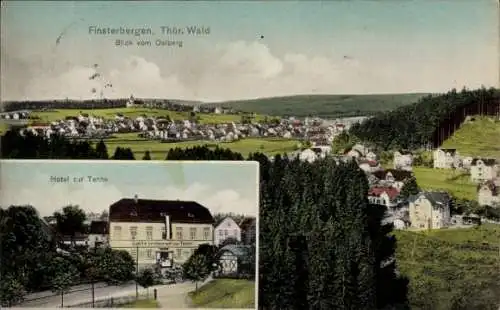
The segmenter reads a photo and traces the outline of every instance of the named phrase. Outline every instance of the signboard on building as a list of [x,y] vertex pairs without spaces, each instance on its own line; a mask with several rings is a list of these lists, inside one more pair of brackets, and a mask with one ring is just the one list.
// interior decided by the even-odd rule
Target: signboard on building
[[179,247],[186,247],[197,246],[202,243],[198,242],[186,241],[154,241],[150,240],[152,241],[136,241],[132,242],[132,246],[135,247],[156,248],[160,248]]

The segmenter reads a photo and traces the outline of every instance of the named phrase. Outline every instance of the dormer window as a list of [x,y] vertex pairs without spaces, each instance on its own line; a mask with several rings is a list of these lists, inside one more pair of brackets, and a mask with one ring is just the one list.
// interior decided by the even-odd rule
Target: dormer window
[[188,213],[188,217],[193,218],[194,218],[194,214],[190,213]]
[[137,216],[137,212],[136,211],[132,211],[130,214],[130,216],[132,216],[136,217]]

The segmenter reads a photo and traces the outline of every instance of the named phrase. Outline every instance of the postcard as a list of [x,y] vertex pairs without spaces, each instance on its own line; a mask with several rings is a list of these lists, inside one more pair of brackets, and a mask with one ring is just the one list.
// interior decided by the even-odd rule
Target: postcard
[[[200,308],[319,309],[498,309],[500,286],[499,258],[500,226],[500,2],[496,0],[473,0],[361,1],[57,1],[1,1],[0,159],[29,161],[1,161],[1,226],[2,249],[9,257],[0,257],[0,305],[31,307],[196,307]],[[239,161],[234,163],[174,162],[187,160]],[[18,242],[31,247],[17,247]]]
[[3,160],[0,198],[2,229],[1,274],[3,284],[16,289],[2,294],[2,305],[17,307],[114,307],[118,307],[202,308],[209,305],[225,308],[255,308],[256,301],[258,262],[258,166],[253,162],[156,162]]

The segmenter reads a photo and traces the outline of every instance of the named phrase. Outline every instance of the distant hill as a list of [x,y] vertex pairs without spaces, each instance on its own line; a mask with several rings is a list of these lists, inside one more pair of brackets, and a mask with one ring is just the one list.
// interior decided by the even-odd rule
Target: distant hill
[[218,103],[208,103],[206,104],[220,106],[246,112],[253,112],[266,115],[282,116],[286,115],[302,117],[309,116],[316,116],[328,118],[339,117],[346,117],[372,115],[381,112],[389,111],[401,106],[408,105],[430,94],[424,93],[411,93],[409,94],[386,94],[364,95],[304,95],[264,98],[248,100],[229,101]]
[[492,117],[486,117],[476,116],[470,118],[442,144],[441,148],[452,148],[457,149],[460,154],[466,156],[500,158],[500,120],[496,120]]

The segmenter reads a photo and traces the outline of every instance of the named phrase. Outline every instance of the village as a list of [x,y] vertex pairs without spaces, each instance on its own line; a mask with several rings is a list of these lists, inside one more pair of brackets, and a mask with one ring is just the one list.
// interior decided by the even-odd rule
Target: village
[[[118,113],[110,119],[92,115],[92,113],[75,112],[75,116],[68,116],[64,119],[56,120],[46,123],[31,119],[32,111],[28,110],[21,110],[1,113],[0,117],[3,122],[22,125],[19,130],[23,134],[28,133],[49,138],[53,135],[61,135],[69,138],[90,139],[105,139],[121,134],[137,133],[137,138],[162,142],[203,141],[224,142],[232,142],[247,138],[263,138],[274,137],[284,139],[306,139],[318,146],[330,145],[336,135],[347,130],[353,123],[362,121],[365,117],[358,117],[329,120],[318,118],[311,118],[299,119],[294,117],[274,118],[272,120],[257,122],[252,121],[251,116],[241,116],[242,122],[226,122],[215,124],[206,123],[200,125],[196,120],[196,112],[211,113],[215,115],[235,112],[216,107],[193,106],[188,108],[192,115],[189,119],[174,120],[167,118],[151,116],[146,114],[133,118]],[[133,109],[139,107],[158,108],[157,105],[134,104],[132,95],[126,108]],[[169,106],[167,111],[185,111],[187,107]]]
[[[397,151],[393,153],[392,168],[383,167],[379,161],[377,154],[361,144],[356,144],[343,155],[331,155],[331,148],[322,146],[316,146],[293,153],[292,157],[305,161],[312,162],[318,159],[332,156],[339,162],[355,161],[367,176],[370,188],[368,194],[368,198],[371,203],[387,206],[387,216],[386,221],[394,224],[395,229],[428,230],[428,229],[457,228],[485,222],[499,223],[490,219],[486,219],[474,214],[463,215],[459,214],[452,215],[452,196],[447,191],[423,190],[406,197],[402,194],[405,186],[416,187],[416,180],[413,172],[414,156],[410,151]],[[443,169],[452,170],[469,175],[470,181],[477,184],[477,200],[480,206],[500,207],[500,168],[498,160],[491,158],[474,158],[467,156],[461,156],[456,149],[437,149],[432,152],[433,169],[438,173]]]

